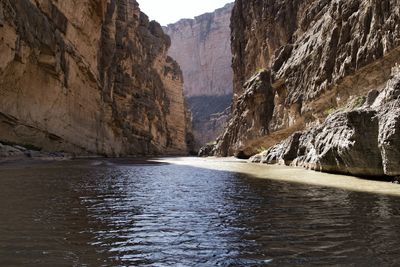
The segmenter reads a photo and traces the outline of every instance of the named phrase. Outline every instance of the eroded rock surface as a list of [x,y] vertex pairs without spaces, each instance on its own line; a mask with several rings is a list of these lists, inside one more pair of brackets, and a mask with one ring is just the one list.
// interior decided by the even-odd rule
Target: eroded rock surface
[[30,159],[41,160],[67,160],[72,158],[72,155],[64,152],[47,152],[41,151],[34,147],[24,147],[19,145],[7,144],[0,143],[0,163],[10,161],[14,161]]
[[193,122],[194,132],[197,148],[202,145],[214,140],[222,131],[225,126],[228,117],[225,111],[231,104],[233,85],[232,86],[233,75],[231,65],[232,55],[230,41],[230,27],[229,27],[233,2],[214,12],[201,15],[193,19],[184,19],[179,21],[164,28],[167,34],[171,37],[172,43],[169,53],[179,64],[183,69],[185,95],[188,101],[189,107],[193,115]]
[[244,85],[245,91],[238,99],[231,119],[228,126],[229,131],[225,131],[218,141],[218,142],[214,150],[223,152],[223,154],[218,154],[218,156],[225,156],[234,155],[240,157],[246,157],[247,151],[241,148],[254,146],[250,143],[263,135],[268,134],[268,126],[272,118],[273,112],[274,91],[271,85],[271,73],[264,70],[254,76]]
[[160,154],[185,154],[187,149],[186,143],[188,128],[182,88],[182,75],[178,64],[166,54],[171,41],[157,22],[151,21],[140,10],[137,2],[133,0],[72,0],[66,1],[44,0],[0,0],[0,119],[0,140],[14,143],[29,144],[47,151],[66,151],[78,154],[101,154],[111,156]]
[[300,166],[319,171],[365,176],[400,176],[400,72],[396,70],[394,76],[388,83],[386,87],[380,94],[376,95],[375,91],[370,92],[369,97],[363,99],[362,107],[354,108],[347,108],[343,111],[340,110],[329,116],[324,123],[307,131],[295,133],[289,138],[259,155],[253,157],[250,161],[274,164],[278,163],[295,166]]
[[[330,111],[345,106],[354,99],[365,95],[373,89],[378,92],[382,91],[390,77],[392,68],[400,59],[400,5],[398,0],[351,0],[347,1],[305,0],[281,0],[277,1],[261,0],[236,0],[231,20],[234,82],[233,116],[225,132],[219,140],[215,151],[216,155],[235,155],[243,153],[247,156],[252,156],[262,147],[268,148],[287,138],[294,133],[323,123]],[[274,100],[270,107],[273,111],[272,117],[260,124],[260,128],[251,130],[263,134],[253,135],[250,141],[247,135],[235,135],[236,129],[241,128],[241,117],[248,113],[257,113],[257,106],[250,108],[244,113],[236,112],[236,107],[240,108],[242,95],[246,94],[247,87],[242,85],[263,67],[271,72],[270,86],[273,88]],[[358,119],[362,119],[371,115],[360,113]],[[396,125],[392,118],[388,118],[388,125]],[[350,128],[357,125],[351,125],[349,120],[342,118]]]

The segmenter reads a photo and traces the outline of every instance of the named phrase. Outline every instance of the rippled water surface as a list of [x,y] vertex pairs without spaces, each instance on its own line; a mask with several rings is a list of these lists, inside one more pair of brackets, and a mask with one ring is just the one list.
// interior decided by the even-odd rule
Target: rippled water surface
[[[400,266],[400,198],[394,196],[274,180],[254,178],[250,175],[207,168],[208,161],[198,162],[194,166],[178,164],[161,164],[128,160],[120,161],[95,160],[54,163],[16,164],[0,165],[0,266],[284,266],[309,265]],[[244,163],[221,163],[226,164],[243,166]]]

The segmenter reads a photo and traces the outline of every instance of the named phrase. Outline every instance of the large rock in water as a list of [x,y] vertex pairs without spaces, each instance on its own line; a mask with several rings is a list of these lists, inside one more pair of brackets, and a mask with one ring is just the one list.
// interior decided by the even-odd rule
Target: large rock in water
[[141,12],[136,0],[70,0],[66,1],[46,0],[0,0],[0,141],[34,146],[49,151],[66,151],[81,154],[102,154],[110,156],[164,154],[186,154],[187,116],[184,105],[182,76],[179,65],[166,54],[171,41],[157,22],[149,21],[146,15]]
[[232,101],[233,83],[232,85],[233,75],[231,66],[232,56],[230,42],[230,27],[229,27],[233,3],[229,3],[222,8],[218,9],[213,12],[204,14],[191,19],[183,19],[164,28],[166,32],[171,38],[172,44],[168,54],[176,60],[183,69],[184,83],[184,91],[191,111],[193,116],[193,122],[194,134],[197,147],[205,144],[216,139],[218,135],[222,132],[230,113],[230,106]]
[[[275,1],[263,0],[236,0],[231,20],[234,81],[233,115],[224,134],[219,138],[215,151],[216,155],[236,155],[245,152],[245,156],[253,156],[259,149],[271,147],[284,140],[296,132],[316,127],[321,124],[332,111],[346,106],[353,101],[373,90],[380,92],[390,78],[392,68],[400,59],[400,6],[398,0],[359,0],[337,1],[315,0],[279,0]],[[248,89],[244,84],[263,67],[271,72],[270,86],[273,90],[272,117],[266,116],[267,120],[262,122],[258,128],[251,128],[253,132],[266,133],[255,135],[234,135],[241,121],[239,117],[254,114],[255,118],[259,117],[257,106],[250,107],[245,113],[236,112],[236,108],[241,106],[241,97]],[[359,126],[349,118],[340,117],[348,129]],[[371,113],[352,113],[356,120],[367,120]],[[386,125],[397,125],[394,118],[388,117]],[[380,128],[386,127],[379,120]],[[370,127],[366,124],[359,127]],[[390,154],[393,150],[386,150]]]
[[369,97],[364,99],[362,107],[353,108],[343,111],[338,111],[328,117],[326,121],[320,125],[304,132],[297,132],[286,140],[272,147],[263,153],[252,158],[252,162],[277,163],[295,166],[300,166],[320,171],[366,176],[400,176],[400,72],[396,71],[397,73],[388,83],[385,89],[378,96],[373,90],[369,95],[374,95],[373,99]]

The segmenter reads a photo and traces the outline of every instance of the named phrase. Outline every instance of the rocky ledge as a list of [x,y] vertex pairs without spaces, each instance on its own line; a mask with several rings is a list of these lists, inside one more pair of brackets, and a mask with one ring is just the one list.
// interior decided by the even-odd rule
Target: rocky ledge
[[382,91],[372,90],[364,97],[355,98],[347,106],[332,112],[323,124],[304,131],[295,133],[282,142],[251,158],[251,162],[259,162],[273,164],[277,163],[287,165],[305,167],[314,170],[335,173],[374,177],[385,176],[400,177],[400,70],[396,67],[393,72],[393,76]]
[[39,150],[41,149],[36,147],[30,146],[21,146],[16,144],[8,143],[0,143],[0,162],[7,162],[11,161],[31,159],[40,160],[68,160],[73,158],[73,155],[68,153],[62,152],[46,152]]
[[[232,156],[249,157],[255,155],[258,151],[275,145],[298,131],[303,131],[324,122],[330,111],[346,105],[351,99],[361,97],[373,89],[382,90],[390,77],[392,68],[400,59],[400,8],[397,0],[359,0],[337,1],[315,0],[278,0],[274,1],[264,0],[236,0],[234,6],[231,21],[234,82],[233,115],[224,133],[218,140],[213,153],[218,156]],[[263,69],[270,74],[260,78],[263,82],[262,89],[249,89],[249,80]],[[267,98],[262,94],[271,94]]]
[[400,7],[396,0],[359,0],[337,1],[315,0],[245,0],[237,0],[234,5],[231,22],[234,81],[233,113],[227,127],[214,146],[203,149],[202,154],[248,158],[264,151],[251,159],[256,162],[280,163],[323,171],[364,176],[399,176],[399,150],[400,146],[399,131],[398,69],[396,65],[400,60]]

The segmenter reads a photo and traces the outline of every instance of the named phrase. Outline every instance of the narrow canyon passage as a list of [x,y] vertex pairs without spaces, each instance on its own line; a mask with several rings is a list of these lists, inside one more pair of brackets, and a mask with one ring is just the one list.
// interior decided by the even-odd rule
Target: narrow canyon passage
[[[308,184],[307,171],[299,170],[296,183],[287,180],[287,172],[280,172],[279,167],[272,167],[270,174],[259,172],[265,179],[255,178],[254,167],[235,160],[206,160],[191,158],[169,158],[153,161],[115,160],[80,160],[71,162],[22,164],[18,163],[3,165],[0,172],[0,266],[7,266],[168,266],[242,266],[345,265],[350,263],[359,266],[394,266],[400,264],[400,215],[400,206],[398,186],[381,182],[366,182],[347,189]],[[337,177],[351,184],[353,177]],[[324,174],[331,179],[335,176]]]
[[400,266],[400,0],[208,0],[194,1],[170,0],[0,0],[0,267],[139,266],[147,267],[338,266]]
[[171,37],[171,45],[168,54],[178,62],[182,70],[184,81],[184,94],[192,117],[193,133],[195,142],[194,147],[196,151],[208,143],[213,143],[223,131],[230,116],[233,93],[233,72],[232,67],[231,36],[230,23],[233,3],[229,3],[224,6],[214,11],[197,16],[193,19],[182,19],[174,23],[169,24],[162,29]]

